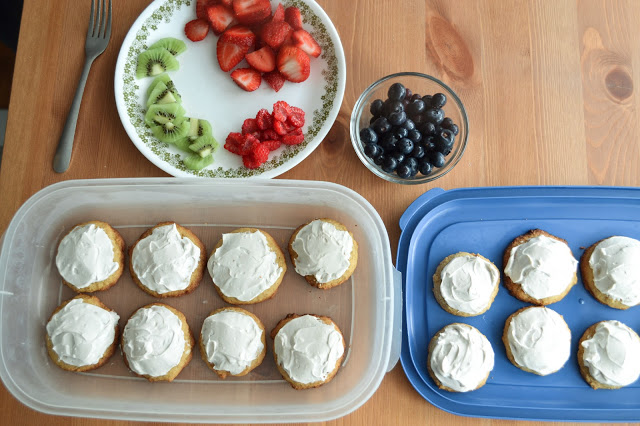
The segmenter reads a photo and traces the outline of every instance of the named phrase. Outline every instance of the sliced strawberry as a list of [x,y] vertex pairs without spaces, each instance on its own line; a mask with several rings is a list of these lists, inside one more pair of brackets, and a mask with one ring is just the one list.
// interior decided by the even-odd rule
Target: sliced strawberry
[[237,85],[246,91],[250,92],[256,90],[260,86],[261,82],[261,77],[260,73],[250,68],[238,68],[231,73],[231,77]]
[[269,72],[275,70],[275,55],[273,51],[268,45],[262,48],[246,55],[246,59],[249,65],[256,70],[262,72]]
[[283,5],[279,3],[272,17],[272,21],[284,21],[285,17],[285,11]]
[[224,41],[236,44],[241,46],[250,47],[254,44],[256,40],[256,36],[250,29],[245,26],[241,25],[236,25],[229,28],[223,33],[221,37]]
[[302,29],[302,19],[300,10],[296,7],[288,7],[285,11],[285,21],[290,24],[293,29],[296,30]]
[[249,47],[240,45],[233,43],[224,41],[224,37],[219,37],[217,44],[217,57],[221,70],[227,72],[229,71],[244,59],[245,56],[248,51]]
[[273,106],[273,111],[272,115],[275,121],[285,122],[290,112],[290,106],[284,101],[277,101]]
[[269,86],[277,93],[282,87],[286,79],[277,71],[273,71],[263,74],[263,80],[266,81]]
[[264,141],[269,140],[277,140],[281,137],[271,128],[270,128],[261,132],[261,136],[260,140]]
[[295,46],[299,48],[309,55],[317,58],[321,53],[322,51],[320,46],[314,38],[307,31],[303,30],[297,30],[293,32],[292,37]]
[[242,135],[241,141],[238,145],[238,151],[239,155],[250,155],[254,151],[255,147],[260,145],[260,141],[251,134]]
[[280,141],[276,139],[271,139],[273,140],[264,140],[262,141],[262,145],[267,147],[270,150],[268,151],[273,151],[277,149],[281,146],[281,142]]
[[229,25],[233,22],[234,18],[232,10],[228,8],[221,4],[216,4],[207,6],[207,16],[213,30],[215,34],[219,35],[226,30]]
[[280,49],[277,58],[277,67],[280,73],[288,80],[294,82],[300,82],[304,81],[309,77],[310,71],[310,60],[308,55],[299,48],[292,46],[285,46]]
[[258,111],[255,120],[258,128],[263,131],[267,130],[272,128],[273,123],[273,119],[270,113],[266,109],[262,109]]
[[256,132],[260,130],[260,129],[256,120],[257,119],[255,119],[250,118],[245,120],[242,126],[242,135]]
[[287,119],[288,123],[298,128],[304,126],[305,120],[305,114],[303,110],[294,106],[290,107],[290,112]]
[[233,0],[220,0],[220,3],[226,6],[227,7],[232,8],[232,6]]
[[268,159],[269,151],[270,151],[268,147],[261,143],[255,146],[254,146],[251,153],[255,160],[259,161],[257,162],[263,163],[267,161]]
[[203,40],[209,32],[210,25],[207,20],[201,19],[196,19],[189,22],[185,25],[185,34],[190,40],[195,42]]
[[278,49],[289,37],[292,31],[291,26],[287,23],[283,21],[273,21],[264,25],[262,29],[261,36],[264,42],[274,49]]
[[299,128],[291,132],[286,135],[282,136],[280,140],[283,144],[290,145],[295,145],[299,144],[304,141],[304,135],[301,129]]
[[233,8],[236,17],[240,23],[247,25],[263,22],[271,16],[271,5],[269,0],[233,0]]
[[206,8],[207,10],[207,6],[217,3],[217,0],[197,0],[196,3],[196,14],[197,18],[207,20],[208,18]]
[[297,130],[297,128],[286,122],[283,122],[276,120],[274,122],[273,128],[278,135],[283,136],[288,134],[293,131]]
[[225,143],[224,148],[233,153],[240,155],[240,147],[243,142],[243,135],[239,133],[233,132],[227,136]]

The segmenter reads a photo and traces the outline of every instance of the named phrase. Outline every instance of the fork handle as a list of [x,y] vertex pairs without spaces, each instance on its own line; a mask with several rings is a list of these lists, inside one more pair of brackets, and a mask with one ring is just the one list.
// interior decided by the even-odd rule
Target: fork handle
[[88,58],[86,59],[74,98],[71,105],[56,151],[53,162],[54,171],[58,173],[63,173],[69,168],[73,145],[79,111],[85,86],[91,66],[95,58]]

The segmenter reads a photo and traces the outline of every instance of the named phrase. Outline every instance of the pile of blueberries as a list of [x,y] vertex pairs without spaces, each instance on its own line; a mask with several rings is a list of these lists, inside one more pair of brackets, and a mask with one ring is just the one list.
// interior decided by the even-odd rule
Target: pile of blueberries
[[453,147],[455,138],[459,131],[458,126],[449,118],[444,115],[443,108],[447,101],[446,95],[439,93],[423,96],[414,94],[400,83],[395,83],[388,89],[388,100],[377,99],[371,103],[370,110],[372,116],[370,126],[360,131],[360,139],[364,145],[364,153],[387,173],[395,173],[402,179],[415,177],[419,171],[422,175],[429,175],[434,167],[439,168],[443,167]]

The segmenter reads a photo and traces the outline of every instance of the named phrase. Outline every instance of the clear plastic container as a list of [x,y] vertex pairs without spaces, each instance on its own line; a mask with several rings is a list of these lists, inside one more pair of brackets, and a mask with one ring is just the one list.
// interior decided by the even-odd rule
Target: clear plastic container
[[[0,253],[0,377],[12,395],[30,408],[50,414],[145,421],[196,422],[301,422],[324,421],[344,416],[361,406],[377,389],[385,373],[397,363],[400,350],[400,319],[402,302],[399,274],[393,267],[387,232],[377,212],[365,199],[348,188],[325,182],[274,180],[210,180],[153,178],[68,181],[49,186],[31,197],[16,214],[5,233]],[[129,247],[144,230],[161,221],[172,220],[190,228],[210,250],[223,233],[242,226],[260,227],[271,234],[284,250],[295,227],[317,217],[329,217],[346,224],[359,244],[359,262],[351,281],[329,291],[313,288],[288,265],[288,272],[274,299],[245,307],[262,319],[268,332],[288,313],[311,313],[332,316],[343,332],[348,348],[342,368],[332,382],[314,390],[296,391],[280,377],[272,357],[272,339],[267,338],[267,355],[262,365],[245,377],[221,380],[206,367],[197,349],[190,363],[172,383],[151,383],[136,377],[126,369],[119,350],[105,366],[88,373],[72,373],[61,370],[49,359],[44,342],[45,325],[54,308],[75,294],[62,284],[54,262],[58,241],[74,224],[93,219],[106,221],[120,231]],[[208,272],[196,291],[183,297],[162,300],[184,312],[196,339],[203,320],[210,311],[225,305],[215,292]],[[121,328],[136,308],[158,300],[138,289],[126,270],[114,288],[94,294],[120,315]]]

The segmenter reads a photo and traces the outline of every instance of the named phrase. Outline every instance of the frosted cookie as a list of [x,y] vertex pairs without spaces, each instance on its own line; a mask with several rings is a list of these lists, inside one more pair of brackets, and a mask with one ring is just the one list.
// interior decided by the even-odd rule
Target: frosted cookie
[[124,361],[128,368],[135,374],[153,382],[158,381],[172,381],[191,360],[194,341],[185,317],[181,312],[167,305],[159,303],[154,303],[140,308],[128,319],[122,334],[121,344]]
[[640,337],[630,328],[618,321],[601,321],[588,328],[580,339],[578,346],[578,361],[581,374],[587,383],[594,389],[617,389],[634,383],[640,375]]
[[571,338],[571,332],[562,316],[547,307],[525,307],[510,315],[505,323],[502,339],[509,359],[515,366],[525,371],[544,376],[556,372],[562,368],[570,356]]
[[253,314],[243,309],[234,307],[228,307],[212,311],[204,321],[202,326],[199,345],[202,357],[205,362],[220,378],[225,379],[228,375],[237,376],[243,376],[260,365],[264,358],[266,351],[265,330],[261,321]]
[[92,292],[106,290],[115,284],[122,274],[124,267],[124,256],[125,244],[120,234],[107,223],[99,221],[91,221],[76,225],[62,238],[57,249],[56,266],[65,284],[77,292]]
[[191,292],[199,285],[204,272],[206,257],[205,245],[189,230],[173,222],[162,222],[143,233],[129,250],[130,257],[129,268],[135,283],[144,291],[156,297],[164,298],[184,295]]
[[240,228],[228,233],[224,234],[212,251],[207,266],[216,290],[223,300],[231,304],[252,304],[261,302],[274,296],[286,272],[286,261],[280,248],[273,238],[266,232],[255,228]]
[[297,228],[291,237],[288,247],[291,260],[297,273],[305,278],[309,284],[322,289],[328,289],[340,285],[351,277],[357,265],[358,255],[358,246],[353,236],[342,223],[329,219],[316,219]]
[[500,278],[500,272],[492,262],[480,255],[462,252],[447,256],[438,266],[433,276],[433,291],[436,299],[443,309],[455,315],[469,317],[479,315],[487,311],[490,307],[498,291]]
[[583,281],[586,289],[600,302],[614,308],[625,309],[640,304],[640,241],[631,238],[620,236],[613,236],[597,242],[585,250],[581,258],[580,265]]
[[470,325],[459,323],[454,323],[446,326],[437,332],[431,340],[428,347],[428,372],[438,387],[451,392],[468,392],[482,387],[486,382],[494,366],[494,352],[488,339],[478,330]]
[[62,303],[52,314],[46,326],[46,345],[50,357],[61,369],[78,372],[92,370],[105,364],[114,353],[117,343],[119,315],[103,304],[96,296],[79,295],[74,298]]
[[294,389],[300,390],[318,387],[332,380],[340,368],[345,352],[345,344],[343,335],[337,325],[328,317],[307,314],[302,316],[290,314],[279,322],[270,334],[274,341],[274,356],[278,370]]
[[505,278],[504,282],[505,286],[512,295],[522,301],[538,305],[547,305],[557,302],[563,298],[577,282],[577,262],[565,240],[559,238],[539,229],[534,229],[514,239],[505,251],[503,259]]

